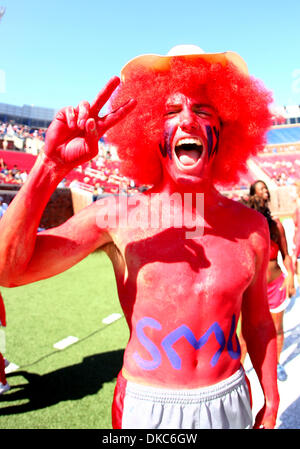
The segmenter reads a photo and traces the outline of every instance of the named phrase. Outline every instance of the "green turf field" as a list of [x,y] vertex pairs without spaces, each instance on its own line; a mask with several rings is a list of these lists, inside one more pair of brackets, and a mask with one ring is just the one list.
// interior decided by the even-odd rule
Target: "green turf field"
[[[121,367],[124,348],[128,339],[128,329],[123,316],[110,324],[103,324],[102,319],[114,313],[122,313],[117,296],[114,275],[110,261],[105,254],[98,252],[91,255],[74,267],[56,277],[29,285],[11,289],[1,288],[5,304],[7,317],[6,340],[6,358],[20,367],[6,377],[12,389],[0,397],[0,429],[111,429],[111,404],[116,377]],[[69,336],[77,337],[79,341],[63,349],[55,349],[53,345]]]

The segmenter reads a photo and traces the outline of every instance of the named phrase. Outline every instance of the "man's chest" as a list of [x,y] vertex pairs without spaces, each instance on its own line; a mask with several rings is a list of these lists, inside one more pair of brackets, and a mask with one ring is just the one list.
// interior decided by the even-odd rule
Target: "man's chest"
[[183,295],[195,298],[203,299],[216,295],[240,295],[249,284],[254,274],[255,260],[255,254],[247,239],[232,239],[206,232],[200,237],[193,239],[186,238],[186,229],[171,229],[147,234],[133,235],[131,240],[124,241],[123,256],[126,267],[126,279],[130,284],[134,283],[136,289],[142,288],[144,293],[156,289],[164,292],[165,296],[172,298]]

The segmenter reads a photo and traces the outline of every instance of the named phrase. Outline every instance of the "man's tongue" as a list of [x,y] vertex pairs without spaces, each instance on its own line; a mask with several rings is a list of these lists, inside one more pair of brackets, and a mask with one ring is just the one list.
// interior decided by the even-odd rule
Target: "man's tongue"
[[187,150],[181,149],[177,151],[177,156],[181,164],[187,166],[193,165],[197,162],[200,157],[200,152],[197,150]]

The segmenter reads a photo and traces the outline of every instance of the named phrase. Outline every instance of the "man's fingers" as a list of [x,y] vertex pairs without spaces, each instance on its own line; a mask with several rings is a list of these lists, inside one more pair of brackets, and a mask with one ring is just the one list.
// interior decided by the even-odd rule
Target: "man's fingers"
[[99,138],[96,125],[95,120],[94,118],[89,118],[86,122],[85,127],[85,131],[86,131],[85,135],[85,139],[90,153],[94,156],[98,153],[98,142]]
[[90,110],[90,115],[94,117],[97,117],[101,109],[111,96],[114,91],[120,83],[120,79],[116,76],[112,78],[111,78],[104,88],[100,91],[94,101],[92,102]]
[[98,138],[98,135],[95,120],[94,118],[89,118],[86,122],[85,127],[86,133],[90,136],[96,138]]
[[56,119],[62,121],[66,121],[68,127],[73,130],[77,127],[81,130],[84,130],[87,120],[92,117],[96,119],[101,109],[111,96],[113,92],[120,83],[120,79],[116,76],[111,78],[104,88],[100,91],[95,99],[91,105],[86,101],[81,101],[77,107],[75,108],[71,106],[64,108],[57,114]]
[[131,99],[129,101],[114,111],[113,111],[104,117],[100,118],[97,122],[98,131],[101,135],[102,134],[108,129],[113,126],[121,120],[133,110],[136,105],[136,100],[132,99]]
[[86,101],[81,101],[78,106],[77,109],[78,116],[77,119],[77,125],[82,131],[85,127],[86,121],[88,120],[90,112],[90,106],[88,102]]
[[70,129],[74,129],[76,126],[76,117],[74,108],[72,106],[68,106],[70,107],[65,108],[65,113],[67,124]]

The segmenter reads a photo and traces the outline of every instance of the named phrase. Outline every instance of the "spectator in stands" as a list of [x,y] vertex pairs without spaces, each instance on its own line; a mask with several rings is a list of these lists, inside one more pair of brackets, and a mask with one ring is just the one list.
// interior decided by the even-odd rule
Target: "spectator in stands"
[[79,188],[80,186],[79,181],[76,179],[74,179],[70,182],[69,187],[70,188]]
[[97,201],[99,199],[100,195],[102,195],[104,192],[104,188],[98,183],[96,183],[94,187],[92,199],[93,199],[93,202]]
[[7,165],[4,161],[2,157],[0,160],[0,171],[3,175],[7,175],[8,174],[8,170]]
[[20,177],[23,184],[26,180],[28,176],[28,172],[26,170],[22,170],[24,171],[21,171],[20,176]]
[[44,128],[35,129],[31,129],[27,126],[23,125],[13,125],[10,123],[4,123],[2,122],[0,126],[0,136],[2,137],[6,135],[12,138],[13,136],[17,136],[21,138],[33,137],[44,141],[46,129]]
[[6,164],[3,159],[0,159],[0,183],[11,184],[22,184],[26,181],[28,174],[26,170],[21,171],[15,163],[12,169],[8,169]]
[[4,137],[4,136],[6,132],[6,125],[4,123],[0,122],[0,136],[1,138]]
[[4,200],[2,196],[0,196],[0,219],[1,219],[3,215],[6,211],[8,206],[8,204],[4,202]]
[[13,168],[11,170],[11,174],[15,177],[18,172],[18,168],[16,164],[14,164]]
[[12,171],[13,170],[8,170],[8,172],[4,179],[4,183],[9,184],[21,184],[22,182],[21,178],[15,177]]
[[[280,363],[280,356],[282,351],[284,340],[283,321],[284,311],[288,305],[289,299],[295,294],[293,262],[291,257],[288,252],[287,242],[284,228],[279,219],[274,219],[268,206],[270,199],[270,193],[266,185],[263,181],[258,180],[250,186],[248,206],[258,211],[264,215],[268,222],[270,235],[270,251],[268,268],[267,272],[269,309],[274,323],[277,335],[277,371],[278,379],[282,381],[287,380],[287,375],[283,367]],[[287,272],[286,277],[278,264],[278,254],[280,251],[284,266]],[[241,343],[243,355],[242,359],[244,359],[246,352],[246,346],[241,334]]]
[[[104,167],[105,166],[105,162],[106,160],[104,156],[103,155],[99,155],[96,160],[96,165],[98,169],[100,169]],[[103,147],[103,144],[102,145]]]
[[21,184],[22,182],[23,184],[23,180],[21,174],[21,170],[19,169],[17,169],[14,174],[14,178],[17,182]]
[[58,183],[58,188],[65,188],[66,186],[66,179],[64,178],[65,179],[61,180],[59,184]]

